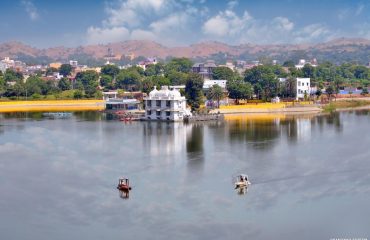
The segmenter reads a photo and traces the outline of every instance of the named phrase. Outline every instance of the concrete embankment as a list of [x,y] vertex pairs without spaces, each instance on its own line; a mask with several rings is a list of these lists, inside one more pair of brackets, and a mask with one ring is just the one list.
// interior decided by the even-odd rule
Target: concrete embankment
[[8,101],[0,102],[0,112],[48,112],[69,111],[95,111],[104,109],[104,100],[44,100],[41,101]]

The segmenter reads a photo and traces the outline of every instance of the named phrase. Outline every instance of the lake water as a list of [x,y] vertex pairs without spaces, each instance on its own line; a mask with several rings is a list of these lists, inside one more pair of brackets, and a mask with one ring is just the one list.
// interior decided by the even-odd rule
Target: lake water
[[[78,113],[67,119],[49,119],[38,113],[0,115],[0,239],[8,240],[15,239],[39,240],[48,239],[220,239],[299,239],[370,238],[370,111],[359,111],[321,116],[273,116],[269,115],[229,116],[224,123],[175,124],[139,122],[125,123],[107,119],[101,114],[92,112]],[[252,183],[246,194],[240,194],[234,187],[233,178],[240,173],[247,173]],[[133,187],[128,199],[122,199],[116,187],[120,176],[128,176]]]

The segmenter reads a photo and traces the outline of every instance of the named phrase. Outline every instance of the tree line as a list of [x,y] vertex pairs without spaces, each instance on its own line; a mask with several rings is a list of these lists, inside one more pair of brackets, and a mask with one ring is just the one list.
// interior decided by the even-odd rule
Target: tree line
[[[35,99],[44,98],[76,98],[101,98],[101,92],[114,89],[122,89],[126,91],[142,91],[148,94],[155,86],[160,87],[164,85],[185,85],[185,91],[181,93],[186,95],[189,104],[194,109],[198,109],[205,97],[203,90],[203,80],[201,76],[191,71],[193,63],[189,58],[174,58],[166,63],[159,63],[147,66],[145,70],[137,66],[121,69],[114,65],[106,65],[101,67],[100,73],[91,70],[77,73],[73,81],[69,80],[74,68],[68,64],[63,64],[59,69],[49,68],[42,72],[37,72],[24,81],[24,77],[21,73],[8,68],[4,73],[0,72],[0,97],[6,97],[12,99],[22,98],[26,97]],[[227,80],[227,93],[215,86],[208,91],[207,98],[219,102],[226,94],[237,102],[242,99],[250,99],[255,98],[268,101],[275,96],[295,98],[295,77],[311,77],[311,86],[316,86],[320,89],[325,88],[330,92],[337,93],[341,87],[356,87],[363,88],[365,92],[370,82],[370,71],[368,67],[350,64],[335,65],[329,62],[323,63],[316,67],[307,64],[301,69],[296,69],[292,61],[288,61],[281,65],[264,65],[256,66],[241,73],[232,70],[226,67],[217,67],[213,69],[212,79],[222,79]],[[41,78],[58,72],[65,77],[57,81],[46,81]],[[278,78],[286,78],[285,82],[280,82]]]

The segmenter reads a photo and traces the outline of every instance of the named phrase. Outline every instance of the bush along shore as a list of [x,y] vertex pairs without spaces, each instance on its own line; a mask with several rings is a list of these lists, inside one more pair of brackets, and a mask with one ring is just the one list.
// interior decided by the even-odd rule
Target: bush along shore
[[350,99],[348,100],[334,101],[324,106],[323,107],[324,112],[330,112],[356,109],[359,108],[359,109],[364,108],[370,108],[370,99],[368,100],[362,100]]

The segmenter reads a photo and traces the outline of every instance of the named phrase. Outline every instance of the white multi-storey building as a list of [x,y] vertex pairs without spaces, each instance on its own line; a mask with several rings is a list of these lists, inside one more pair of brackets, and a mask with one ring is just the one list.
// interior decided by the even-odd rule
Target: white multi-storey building
[[190,110],[186,109],[186,101],[185,97],[181,96],[180,92],[177,89],[169,90],[168,86],[162,86],[161,90],[157,90],[156,87],[150,92],[148,97],[144,98],[145,102],[145,119],[150,120],[175,121],[183,121],[184,117],[191,114]]
[[0,70],[2,73],[6,73],[5,72],[8,67],[6,64],[1,61],[0,62]]
[[[295,81],[296,96],[296,100],[305,98],[304,97],[306,93],[307,95],[308,96],[309,96],[315,92],[315,88],[311,88],[310,79],[311,78],[296,78]],[[282,83],[287,81],[287,79],[285,78],[279,78],[279,81]]]
[[310,79],[311,78],[297,78],[296,81],[296,98],[297,100],[300,99],[304,98],[305,94],[308,96],[309,96],[311,92]]

